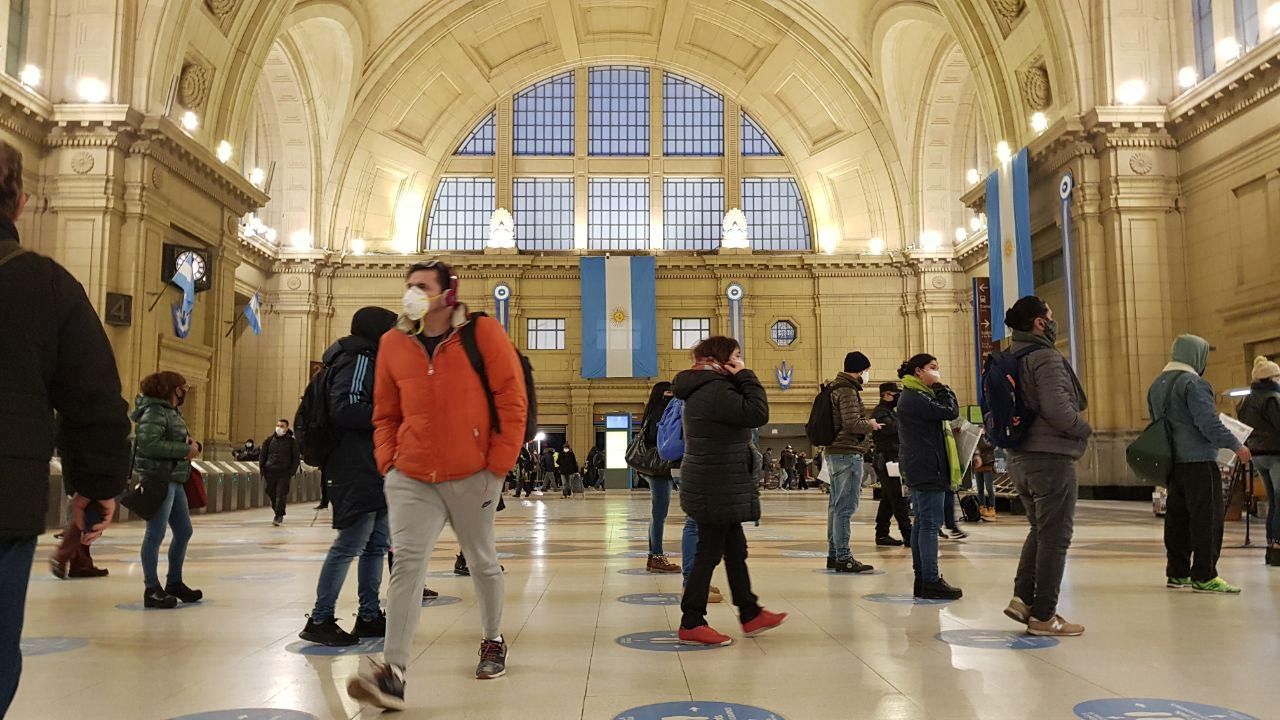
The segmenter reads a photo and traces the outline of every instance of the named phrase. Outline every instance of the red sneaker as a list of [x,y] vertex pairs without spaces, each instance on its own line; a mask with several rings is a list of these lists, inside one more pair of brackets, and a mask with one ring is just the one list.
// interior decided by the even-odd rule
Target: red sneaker
[[727,646],[733,642],[732,638],[716,631],[706,624],[693,629],[680,628],[678,634],[680,643],[688,645],[719,646]]
[[762,609],[760,613],[756,618],[749,622],[743,624],[743,632],[746,637],[755,637],[782,624],[787,618],[787,613],[775,613]]

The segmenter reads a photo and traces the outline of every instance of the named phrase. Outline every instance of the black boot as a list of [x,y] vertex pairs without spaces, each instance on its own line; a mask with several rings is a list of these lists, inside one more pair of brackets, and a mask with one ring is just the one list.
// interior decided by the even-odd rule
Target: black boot
[[386,613],[381,611],[377,617],[369,619],[358,617],[351,634],[361,639],[379,637],[385,637],[386,633]]
[[829,554],[827,559],[826,569],[836,569],[837,563],[836,556]]
[[470,576],[470,572],[466,562],[465,556],[460,552],[457,556],[455,563],[454,570],[455,575],[464,576]]
[[188,588],[184,583],[169,583],[165,588],[166,593],[180,600],[185,603],[196,603],[202,600],[204,594],[200,590]]
[[859,574],[873,572],[873,566],[862,563],[851,557],[849,559],[841,561],[836,561],[834,569],[838,573],[854,573]]
[[315,623],[308,619],[304,628],[299,634],[299,638],[305,641],[331,647],[344,647],[357,644],[360,640],[354,635],[346,632],[339,627],[335,619],[319,623]]
[[949,585],[943,577],[939,576],[938,580],[933,582],[922,581],[918,590],[915,596],[920,599],[959,600],[963,595],[962,590]]
[[144,592],[144,607],[148,608],[163,609],[171,609],[177,607],[178,599],[167,593],[159,587],[147,587]]

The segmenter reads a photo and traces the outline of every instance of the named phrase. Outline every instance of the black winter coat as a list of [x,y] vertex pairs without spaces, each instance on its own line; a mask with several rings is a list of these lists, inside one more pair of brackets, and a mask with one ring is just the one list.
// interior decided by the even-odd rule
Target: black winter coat
[[292,430],[288,430],[283,437],[277,437],[274,433],[262,442],[260,446],[260,458],[259,463],[260,471],[264,478],[276,479],[283,478],[291,478],[296,475],[300,467],[300,450]]
[[353,335],[338,340],[324,354],[323,361],[332,368],[328,399],[329,416],[335,433],[336,444],[322,467],[322,481],[329,487],[329,497],[334,507],[332,524],[335,529],[350,528],[361,516],[386,509],[383,480],[374,456],[373,397],[377,347],[367,339]]
[[916,390],[906,389],[900,394],[897,409],[900,446],[900,467],[903,481],[912,489],[925,490],[951,490],[951,477],[942,422],[956,420],[959,414],[958,401],[953,391],[945,386],[937,384],[934,388],[936,394],[932,397]]
[[895,413],[896,403],[891,405],[883,401],[872,410],[871,418],[880,423],[883,428],[873,431],[873,438],[875,449],[880,458],[881,462],[898,462],[900,455],[900,445],[898,431],[898,420]]
[[560,473],[567,476],[577,474],[581,472],[579,464],[575,454],[571,450],[567,451],[562,451],[559,456],[558,467]]
[[1246,441],[1247,446],[1254,455],[1280,455],[1280,385],[1270,380],[1255,381],[1251,386],[1251,392],[1240,404],[1237,413],[1240,420],[1254,429]]
[[[131,467],[130,422],[113,353],[100,321],[82,286],[70,273],[53,260],[28,252],[14,255],[0,269],[0,353],[5,369],[0,375],[0,538],[30,538],[44,532],[48,500],[49,462],[56,445],[60,452],[66,490],[93,499],[112,499],[123,491]],[[0,258],[19,251],[17,230],[7,218],[0,217]]]
[[681,465],[680,504],[685,513],[699,523],[723,525],[759,520],[761,514],[757,478],[759,471],[759,456],[751,446],[753,430],[768,423],[769,409],[765,390],[753,372],[744,369],[734,376],[724,376],[709,370],[687,370],[676,376],[673,385],[675,396],[684,402],[683,419],[685,450]]

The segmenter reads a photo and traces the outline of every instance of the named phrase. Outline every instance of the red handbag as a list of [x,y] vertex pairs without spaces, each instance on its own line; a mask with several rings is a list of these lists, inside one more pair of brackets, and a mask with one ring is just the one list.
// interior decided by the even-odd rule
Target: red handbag
[[200,509],[207,506],[207,492],[202,473],[193,466],[188,479],[184,484],[184,488],[188,503],[189,509]]

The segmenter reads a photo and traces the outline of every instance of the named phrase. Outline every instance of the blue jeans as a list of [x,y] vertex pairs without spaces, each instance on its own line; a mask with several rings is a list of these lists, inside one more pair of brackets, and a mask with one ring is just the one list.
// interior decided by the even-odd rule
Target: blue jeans
[[359,556],[358,574],[359,618],[374,619],[380,617],[381,609],[379,598],[383,559],[390,547],[388,511],[384,510],[366,513],[348,527],[340,529],[327,554],[318,579],[316,604],[311,615],[312,622],[319,624],[334,619],[336,605],[352,560]]
[[664,524],[669,512],[672,489],[672,480],[670,476],[644,476],[650,486],[651,494],[651,520],[649,530],[649,551],[650,556],[663,554]]
[[958,530],[956,519],[956,491],[947,491],[944,502],[943,525],[950,530]]
[[1254,456],[1253,462],[1263,479],[1268,499],[1268,512],[1266,526],[1266,534],[1268,543],[1280,543],[1280,509],[1277,502],[1277,490],[1280,490],[1280,456],[1274,455],[1266,456]]
[[856,454],[828,454],[825,459],[829,465],[831,478],[828,513],[828,555],[838,560],[846,560],[852,557],[850,546],[850,523],[859,506],[863,468],[863,456]]
[[952,493],[941,490],[912,490],[916,511],[915,522],[912,529],[912,555],[915,577],[926,582],[933,582],[939,579],[938,554],[938,533],[943,521],[944,506],[947,498]]
[[35,537],[21,539],[0,538],[0,719],[5,716],[17,690],[22,667],[22,656],[20,646],[27,590],[37,541]]
[[183,567],[188,542],[193,532],[188,504],[184,487],[177,483],[168,483],[169,489],[167,496],[155,514],[147,523],[141,550],[141,560],[145,583],[148,588],[161,588],[158,578],[159,551],[166,534],[166,525],[173,533],[168,554],[167,584],[177,584],[183,582]]
[[995,507],[994,474],[990,472],[978,471],[975,474],[977,497],[981,506],[990,507]]
[[682,537],[681,551],[682,583],[687,583],[688,577],[691,571],[696,553],[699,536],[697,523],[690,517],[686,516]]

